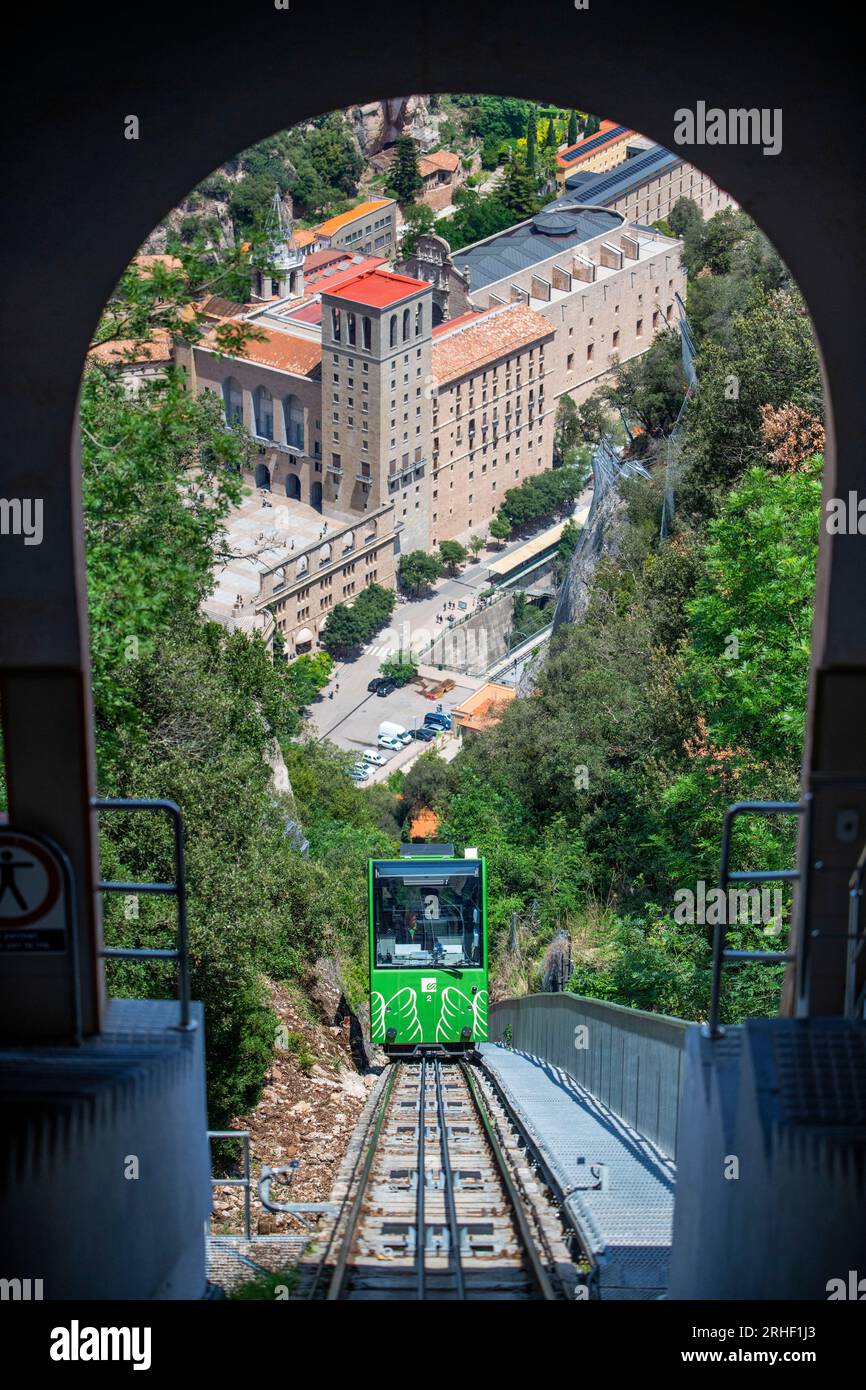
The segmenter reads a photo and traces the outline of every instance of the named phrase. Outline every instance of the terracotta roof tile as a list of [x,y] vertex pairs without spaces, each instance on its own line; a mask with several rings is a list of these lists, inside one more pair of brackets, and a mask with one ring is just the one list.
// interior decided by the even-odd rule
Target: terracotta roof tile
[[119,365],[136,365],[154,361],[162,362],[171,360],[172,352],[172,341],[170,333],[165,330],[155,330],[151,339],[146,342],[134,340],[114,340],[96,346],[89,351],[88,356],[104,363]]
[[[322,352],[320,340],[302,337],[279,331],[263,328],[264,340],[251,340],[246,343],[243,352],[238,355],[239,360],[247,360],[267,367],[301,376],[310,376],[320,367]],[[202,342],[201,347],[212,350],[216,347],[216,339],[211,335]]]
[[432,347],[432,368],[435,379],[441,384],[480,370],[492,362],[552,337],[554,333],[554,326],[539,313],[524,304],[515,303],[484,312],[460,326],[442,325],[443,330],[453,326],[453,333],[444,332],[434,335]]
[[421,156],[418,162],[419,171],[424,176],[440,170],[452,173],[456,171],[460,163],[460,157],[454,152],[443,150],[432,154]]

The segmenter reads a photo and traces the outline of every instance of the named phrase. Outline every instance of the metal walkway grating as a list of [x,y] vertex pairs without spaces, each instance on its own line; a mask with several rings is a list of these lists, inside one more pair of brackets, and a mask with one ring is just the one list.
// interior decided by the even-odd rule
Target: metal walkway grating
[[673,1220],[675,1163],[660,1150],[562,1072],[534,1058],[489,1043],[481,1047],[482,1054],[564,1194],[567,1212],[595,1268],[597,1292],[602,1299],[654,1299],[666,1292]]

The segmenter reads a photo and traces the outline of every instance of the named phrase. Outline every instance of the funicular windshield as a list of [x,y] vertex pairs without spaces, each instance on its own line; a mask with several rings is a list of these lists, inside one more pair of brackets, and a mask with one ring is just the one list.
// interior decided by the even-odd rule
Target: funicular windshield
[[381,968],[418,966],[459,967],[483,965],[481,867],[479,863],[460,861],[439,864],[427,863],[380,864],[373,867],[373,917],[376,966]]

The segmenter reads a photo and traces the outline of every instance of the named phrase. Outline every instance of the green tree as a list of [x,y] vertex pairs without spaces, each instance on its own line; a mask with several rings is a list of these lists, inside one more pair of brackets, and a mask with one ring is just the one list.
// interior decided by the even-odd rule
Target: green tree
[[309,705],[318,693],[327,683],[333,668],[333,661],[330,655],[325,651],[316,653],[301,655],[289,664],[286,671],[287,681],[293,698],[299,709]]
[[226,425],[214,396],[189,394],[180,372],[169,372],[166,382],[146,388],[131,400],[113,369],[94,364],[84,373],[80,398],[83,498],[89,586],[93,693],[104,753],[124,723],[137,717],[126,686],[130,660],[151,653],[156,638],[179,614],[194,611],[211,588],[213,555],[220,552],[223,523],[231,506],[241,498],[240,469],[252,446],[241,430]]
[[404,209],[404,227],[400,245],[400,255],[404,260],[409,258],[413,253],[419,236],[434,231],[436,219],[431,209],[424,204],[412,203]]
[[437,220],[437,231],[446,238],[451,249],[455,250],[496,233],[513,224],[516,216],[502,201],[497,192],[482,196],[475,189],[464,186],[454,195],[455,213],[450,217]]
[[379,669],[382,676],[402,684],[406,684],[416,676],[418,671],[418,663],[410,653],[401,651],[396,655],[382,662]]
[[502,205],[508,211],[513,221],[520,221],[532,216],[538,209],[539,204],[536,192],[534,169],[513,155],[506,169],[498,196]]
[[566,140],[569,147],[574,145],[577,141],[578,135],[578,120],[576,111],[572,110],[569,115]]
[[468,547],[473,556],[477,559],[485,548],[486,543],[484,538],[479,535],[475,534],[471,536]]
[[398,583],[402,589],[416,595],[427,589],[441,577],[443,570],[441,559],[422,550],[416,550],[402,555],[398,565]]
[[439,547],[439,559],[442,566],[450,576],[456,575],[460,566],[465,563],[467,556],[467,550],[462,544],[453,540],[444,540]]
[[580,440],[580,425],[577,407],[572,397],[564,393],[557,404],[554,429],[554,464],[558,465],[564,462]]
[[682,366],[680,336],[675,330],[669,329],[657,334],[647,352],[621,365],[614,385],[601,390],[601,399],[619,411],[627,422],[640,424],[644,431],[639,447],[646,447],[652,439],[670,432],[682,404],[687,389]]
[[513,528],[512,524],[506,515],[497,514],[489,525],[489,534],[498,542],[503,543],[510,538]]
[[395,148],[396,157],[391,169],[385,189],[404,206],[412,203],[422,184],[422,180],[419,172],[417,145],[412,137],[404,134],[398,138]]
[[337,656],[345,655],[362,644],[364,640],[363,626],[353,608],[343,603],[338,603],[329,612],[320,633],[321,644],[329,653]]
[[534,178],[537,152],[537,117],[535,107],[531,106],[527,115],[526,132],[526,156],[525,165],[527,173]]
[[441,801],[448,783],[447,763],[431,748],[414,762],[406,774],[403,793],[406,802],[412,812],[427,808],[435,810]]

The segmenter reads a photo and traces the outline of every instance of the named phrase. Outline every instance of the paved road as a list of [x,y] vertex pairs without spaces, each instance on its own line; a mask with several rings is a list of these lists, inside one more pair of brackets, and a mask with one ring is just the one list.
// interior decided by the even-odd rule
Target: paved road
[[[484,551],[480,562],[469,561],[455,578],[443,578],[426,598],[414,600],[398,599],[389,628],[378,634],[372,643],[355,660],[339,663],[328,686],[311,708],[311,720],[320,738],[328,738],[342,748],[360,751],[375,746],[380,722],[395,722],[408,729],[423,722],[424,714],[434,708],[414,686],[403,687],[383,699],[367,691],[367,684],[378,674],[381,662],[401,648],[423,653],[434,638],[443,632],[443,625],[435,620],[452,612],[457,620],[474,610],[480,592],[489,587],[488,574],[489,564],[521,548],[527,541],[523,537],[500,548]],[[446,713],[484,681],[457,675],[458,685],[442,701]],[[440,745],[415,744],[390,758],[387,770],[380,770],[375,780],[380,780],[396,767],[403,766],[425,748]],[[574,514],[582,520],[592,493],[589,489],[577,501]]]

